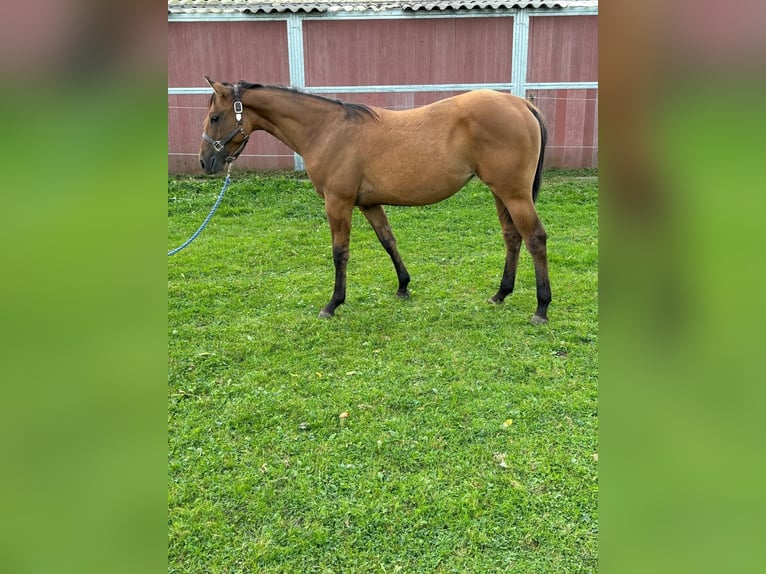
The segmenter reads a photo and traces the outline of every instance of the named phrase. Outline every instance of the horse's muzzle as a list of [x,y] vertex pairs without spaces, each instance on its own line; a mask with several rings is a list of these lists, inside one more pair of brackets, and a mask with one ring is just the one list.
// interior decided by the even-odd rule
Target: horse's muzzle
[[206,157],[200,155],[199,159],[201,167],[207,174],[215,174],[223,169],[224,162],[223,158],[216,154],[210,154]]
[[[212,174],[223,169],[224,164],[234,162],[244,149],[249,139],[249,134],[246,134],[241,123],[241,116],[238,116],[238,122],[236,127],[222,140],[215,140],[203,131],[202,138],[204,142],[200,152],[200,163],[202,167],[208,174]],[[242,141],[237,149],[231,154],[225,155],[225,149],[227,144],[240,134],[242,135]],[[235,112],[238,108],[241,114],[241,103],[239,109],[235,104]]]

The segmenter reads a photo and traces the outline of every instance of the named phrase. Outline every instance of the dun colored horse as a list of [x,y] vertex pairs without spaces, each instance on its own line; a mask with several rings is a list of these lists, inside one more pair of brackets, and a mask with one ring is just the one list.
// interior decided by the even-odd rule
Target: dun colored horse
[[240,82],[232,85],[206,79],[214,91],[210,101],[199,158],[202,168],[209,174],[218,172],[241,153],[252,131],[264,129],[303,157],[306,170],[318,194],[323,197],[331,231],[335,276],[334,293],[318,316],[328,319],[345,300],[350,230],[353,207],[358,207],[372,226],[393,263],[398,279],[398,297],[408,297],[409,277],[382,205],[428,205],[451,197],[476,175],[492,190],[506,246],[506,258],[499,290],[489,301],[499,304],[513,291],[522,238],[532,256],[536,278],[537,308],[531,323],[546,323],[551,294],[547,264],[546,233],[533,205],[540,188],[547,131],[540,113],[527,100],[495,91],[479,90],[448,98],[420,108],[398,111],[347,103],[280,87]]

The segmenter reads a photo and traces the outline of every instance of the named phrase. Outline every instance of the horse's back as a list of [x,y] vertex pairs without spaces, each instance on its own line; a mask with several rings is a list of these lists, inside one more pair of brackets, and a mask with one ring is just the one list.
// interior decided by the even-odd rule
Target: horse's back
[[445,151],[451,159],[464,158],[474,164],[477,156],[493,151],[528,155],[536,160],[540,143],[540,127],[526,100],[510,94],[483,89],[469,92],[444,99],[422,107],[399,111],[377,109],[380,120],[377,133],[384,134],[385,139],[398,139],[400,146],[406,138],[414,146]]

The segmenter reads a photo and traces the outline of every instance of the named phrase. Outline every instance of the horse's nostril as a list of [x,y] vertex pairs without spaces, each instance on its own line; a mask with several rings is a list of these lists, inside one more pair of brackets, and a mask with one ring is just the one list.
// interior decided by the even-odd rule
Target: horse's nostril
[[205,164],[204,160],[200,158],[199,162],[200,162],[201,167],[204,171],[205,165]]

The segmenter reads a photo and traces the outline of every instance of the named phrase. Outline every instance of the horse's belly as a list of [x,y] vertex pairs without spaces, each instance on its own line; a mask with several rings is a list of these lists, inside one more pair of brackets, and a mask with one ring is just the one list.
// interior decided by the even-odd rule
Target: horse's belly
[[399,170],[393,169],[388,172],[365,178],[362,184],[359,195],[359,203],[363,205],[383,204],[388,205],[425,205],[439,202],[455,194],[460,189],[473,177],[473,173],[466,169],[458,172],[448,172],[425,168],[419,171]]

